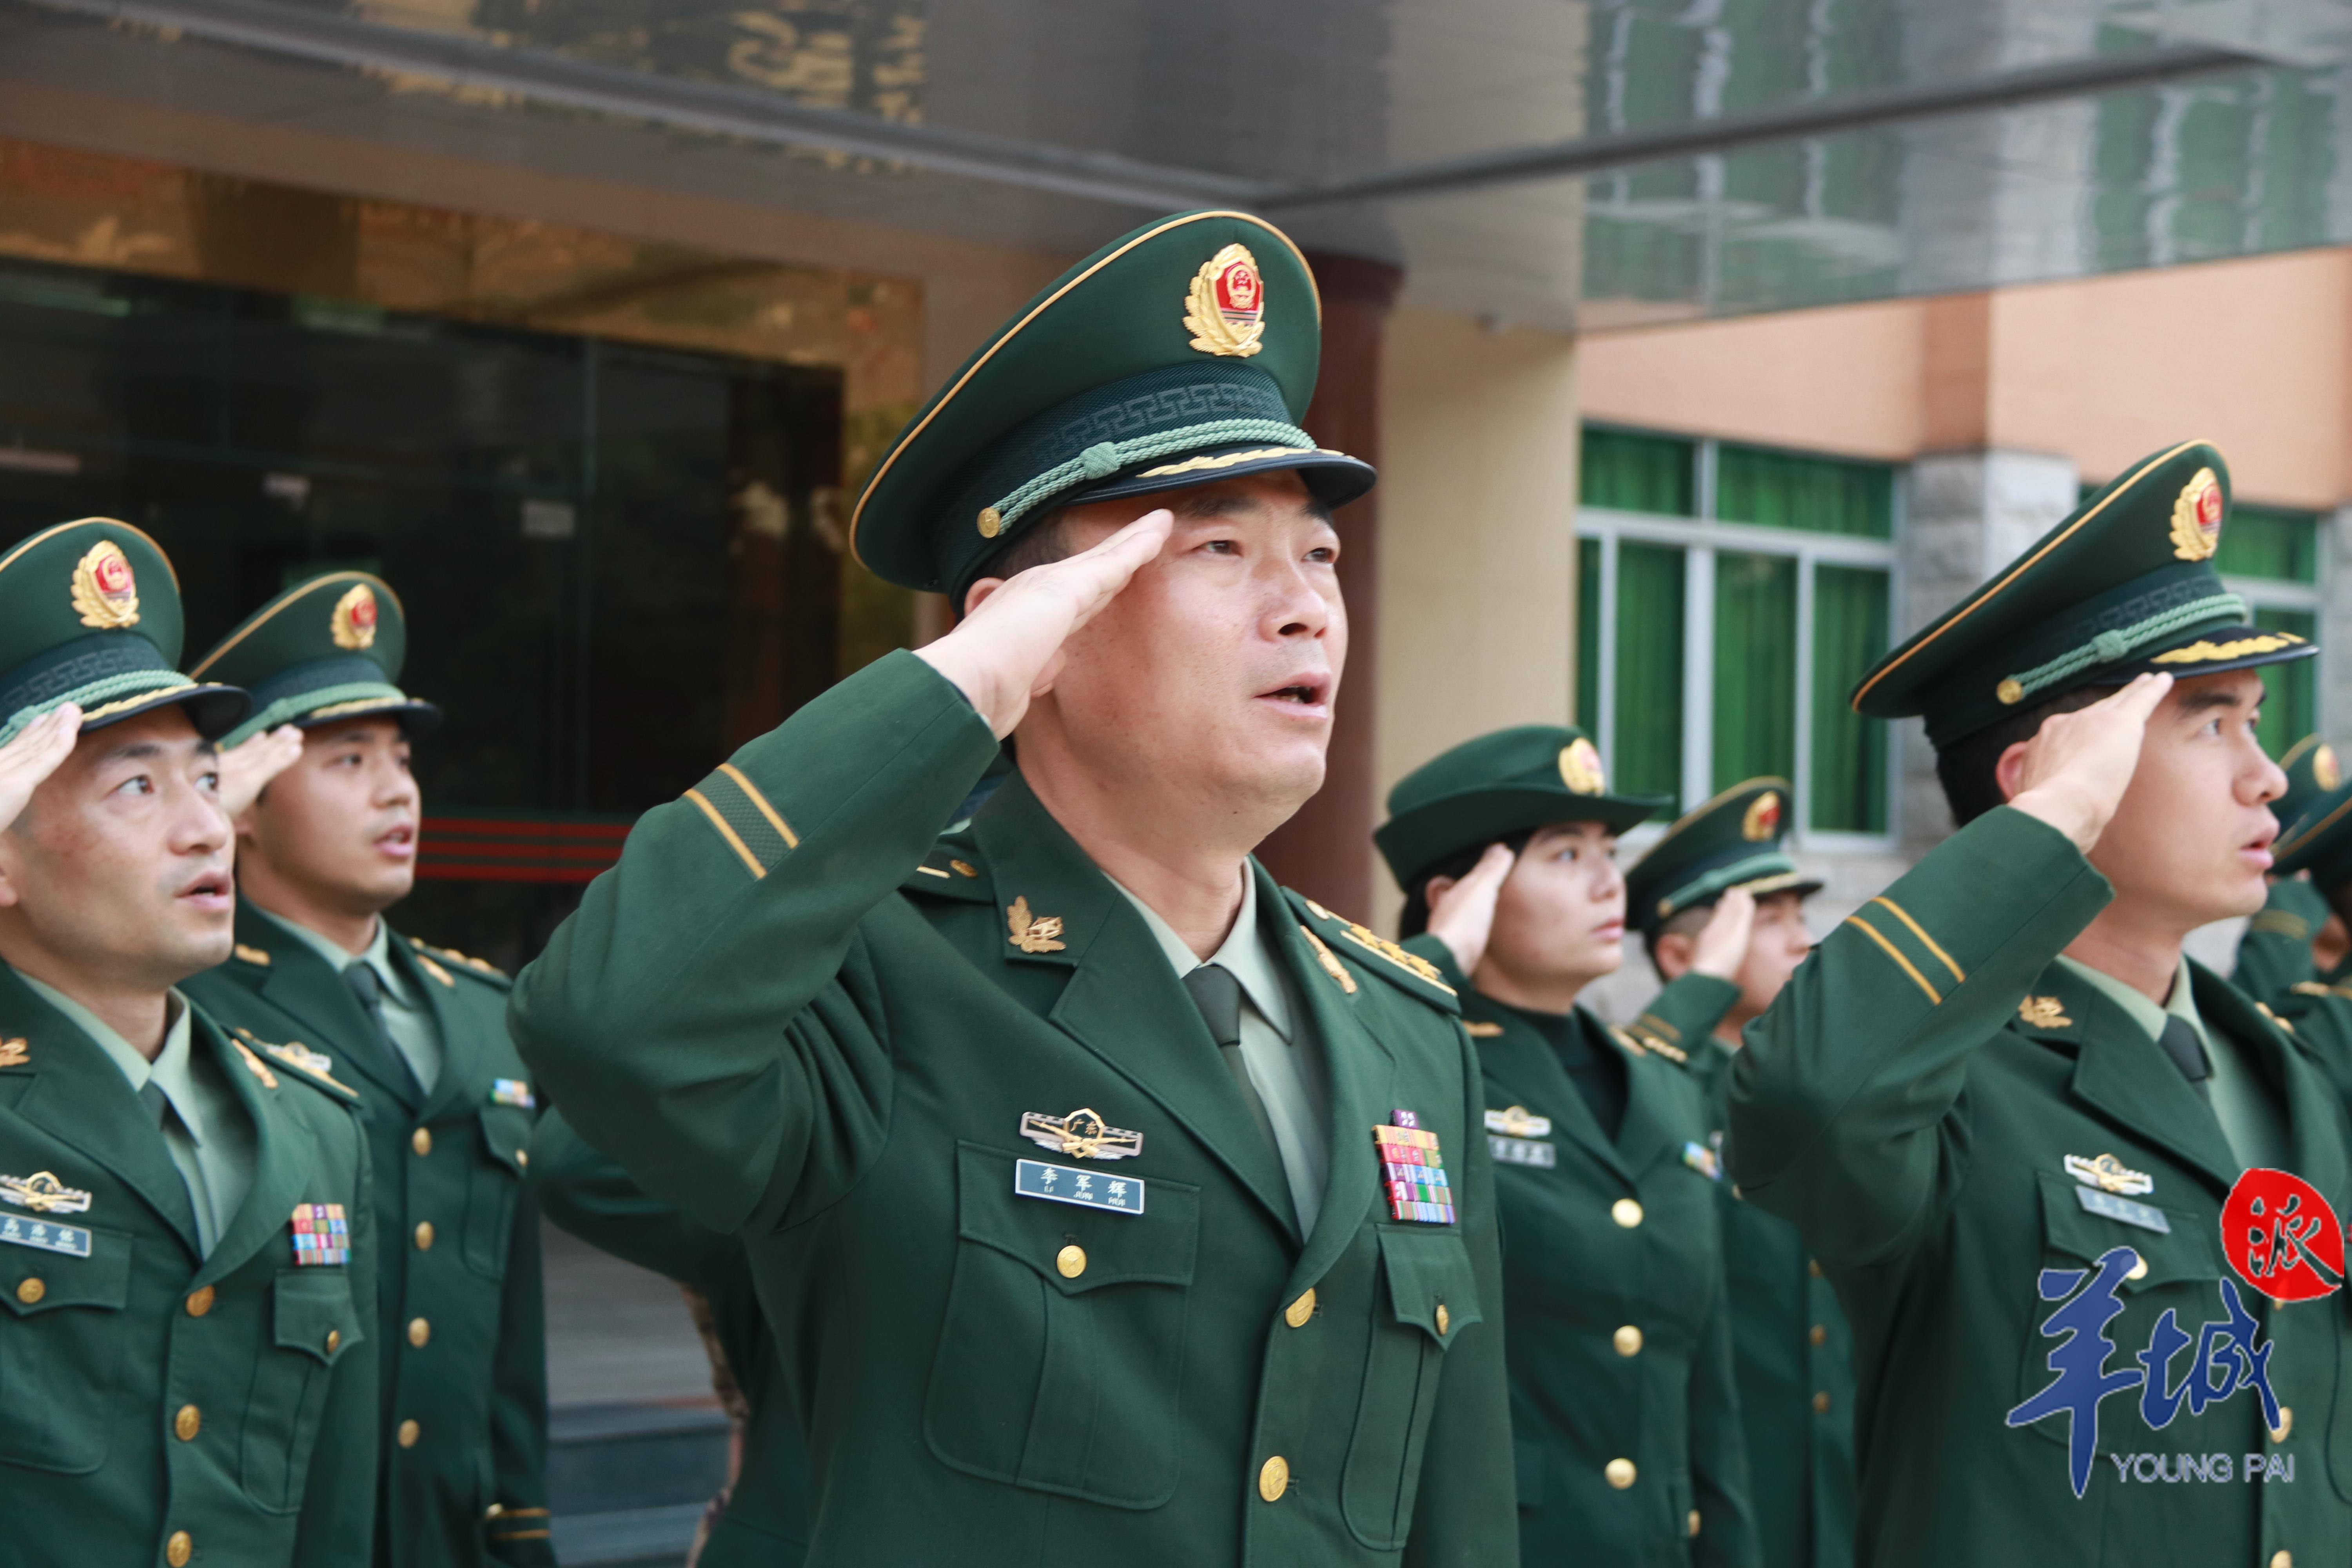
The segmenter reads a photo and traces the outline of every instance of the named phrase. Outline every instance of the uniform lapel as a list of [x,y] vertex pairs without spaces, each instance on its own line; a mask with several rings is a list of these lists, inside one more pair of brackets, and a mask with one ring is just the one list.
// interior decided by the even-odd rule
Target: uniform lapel
[[[2238,1176],[2238,1168],[2210,1110],[2141,1026],[2105,995],[2057,963],[2051,964],[2021,1004],[2017,1027],[2032,1038],[2072,1044],[2078,1054],[2071,1088],[2076,1097],[2206,1176],[2220,1190],[2226,1192]],[[2101,1151],[2062,1151],[2089,1156]]]
[[[1279,1158],[1259,1130],[1197,1010],[1142,918],[1034,798],[1017,773],[1001,785],[973,822],[973,834],[990,866],[999,908],[995,951],[1005,964],[1051,964],[1072,972],[1048,1019],[1136,1085],[1192,1132],[1295,1237],[1297,1226]],[[1014,914],[1023,917],[1026,945],[1013,939]],[[1053,935],[1040,929],[1044,921],[1060,922]],[[1055,1105],[1038,1108],[1057,1113],[1076,1108]]]
[[2273,1018],[2254,1007],[2242,993],[2192,961],[2190,971],[2197,1007],[2210,1027],[2223,1031],[2246,1052],[2290,1119],[2291,1169],[2340,1205],[2345,1201],[2352,1176],[2352,1154],[2347,1154],[2331,1103],[2335,1092],[2324,1075],[2284,1038]]
[[[420,1114],[428,1121],[445,1113],[451,1107],[473,1098],[474,1083],[463,1070],[452,1045],[456,1036],[452,1014],[453,984],[425,971],[409,942],[394,931],[388,944],[394,964],[413,995],[421,999],[433,1020],[442,1046],[440,1072]],[[413,1077],[404,1069],[404,1079]]]
[[[1631,1185],[1633,1176],[1618,1147],[1604,1133],[1585,1100],[1544,1035],[1512,1010],[1491,1005],[1473,990],[1462,993],[1465,1019],[1499,1026],[1503,1033],[1479,1041],[1480,1060],[1488,1092],[1489,1109],[1507,1110],[1514,1103],[1551,1120],[1556,1141],[1563,1142],[1592,1165]],[[1580,1021],[1591,1016],[1580,1008],[1574,1016]],[[1499,1091],[1507,1105],[1492,1105]]]
[[[1671,1154],[1679,1159],[1685,1139],[1667,1115],[1667,1108],[1660,1102],[1666,1092],[1659,1072],[1685,1070],[1662,1061],[1645,1061],[1631,1050],[1626,1050],[1627,1103],[1615,1146],[1628,1173],[1639,1177],[1662,1157]],[[1612,1035],[1598,1019],[1579,1010],[1595,1050],[1624,1050]]]
[[[1365,1026],[1356,1012],[1367,992],[1360,981],[1352,994],[1342,990],[1313,954],[1298,921],[1286,917],[1290,907],[1268,874],[1253,860],[1249,871],[1257,879],[1258,910],[1282,912],[1274,924],[1276,949],[1291,975],[1293,991],[1307,1006],[1322,1049],[1328,1089],[1328,1171],[1315,1230],[1294,1271],[1292,1292],[1319,1279],[1355,1239],[1381,1186],[1370,1130],[1388,1121],[1393,1110],[1394,1057]],[[1457,1173],[1466,1163],[1466,1152],[1440,1151]]]
[[270,954],[271,960],[259,989],[263,998],[314,1034],[310,1047],[328,1049],[414,1112],[419,1102],[413,1078],[339,973],[307,943],[280,930],[268,917],[246,910],[241,901],[237,921],[240,940]]
[[155,1123],[112,1058],[78,1026],[32,992],[8,965],[0,963],[0,1034],[25,1037],[36,1081],[16,1103],[17,1116],[80,1152],[131,1187],[181,1237],[192,1259],[199,1254],[199,1237],[192,1200]]
[[236,1271],[262,1247],[288,1229],[293,1205],[319,1195],[305,1191],[306,1181],[317,1168],[318,1153],[315,1139],[299,1119],[279,1112],[267,1089],[217,1027],[200,1012],[195,1018],[192,1050],[209,1051],[256,1129],[256,1152],[253,1182],[237,1213],[225,1223],[222,1234],[198,1276],[198,1285],[217,1280]]

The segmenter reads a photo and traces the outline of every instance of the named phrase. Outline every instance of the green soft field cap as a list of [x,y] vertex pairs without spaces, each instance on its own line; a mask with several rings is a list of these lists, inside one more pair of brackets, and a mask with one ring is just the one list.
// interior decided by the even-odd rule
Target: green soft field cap
[[1369,464],[1317,445],[1299,426],[1314,391],[1319,359],[1319,299],[1307,263],[1283,232],[1245,213],[1208,211],[1173,215],[1135,230],[1072,267],[1004,325],[957,371],[886,452],[852,511],[851,543],[857,559],[884,579],[918,590],[961,594],[1027,528],[1064,506],[1201,486],[1260,471],[1296,469],[1319,504],[1333,508],[1365,493],[1375,480]]
[[200,734],[215,739],[237,721],[250,704],[247,694],[232,686],[194,680],[175,668],[184,639],[183,614],[175,575],[165,555],[143,531],[114,520],[94,518],[57,525],[0,552],[0,745],[13,739],[36,719],[70,702],[82,708],[82,730],[95,730],[163,705],[181,704]]
[[2144,671],[2191,677],[2309,657],[2317,649],[2303,637],[2253,626],[2246,602],[2226,588],[2212,561],[2228,523],[2231,479],[2221,452],[2207,442],[2190,440],[2146,458],[2100,491],[1969,596],[1881,661],[1853,690],[1854,710],[1877,719],[1924,715],[1930,742],[1939,749],[2011,715],[2085,686],[2122,685]]
[[435,705],[410,697],[396,685],[405,654],[405,617],[398,597],[383,581],[369,574],[344,570],[308,580],[278,595],[236,628],[195,666],[195,674],[234,682],[252,692],[254,710],[223,741],[229,746],[287,722],[308,727],[343,719],[383,716],[395,719],[412,739],[428,733],[439,725],[442,712]]
[[1628,873],[1628,915],[1635,928],[1649,936],[1683,910],[1715,903],[1726,892],[1738,887],[1759,896],[1789,890],[1807,897],[1822,889],[1822,881],[1801,871],[1784,849],[1793,790],[1786,779],[1760,776],[1732,786],[1680,818]]
[[1556,824],[1591,822],[1619,832],[1655,815],[1667,803],[1664,797],[1612,795],[1598,751],[1582,731],[1570,727],[1530,724],[1496,731],[1454,746],[1401,780],[1388,795],[1389,819],[1373,837],[1399,885],[1410,890],[1439,863],[1462,850],[1490,844],[1516,833]]

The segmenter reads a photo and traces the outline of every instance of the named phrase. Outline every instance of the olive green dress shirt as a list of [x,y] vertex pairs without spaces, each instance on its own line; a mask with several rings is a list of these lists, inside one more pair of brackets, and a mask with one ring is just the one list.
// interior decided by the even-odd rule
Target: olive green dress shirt
[[2211,1071],[2209,1086],[2212,1110],[2231,1150],[2242,1166],[2279,1168],[2288,1158],[2289,1132],[2281,1108],[2248,1062],[2242,1048],[2227,1036],[2208,1028],[2198,1012],[2186,958],[2180,961],[2167,1005],[2160,1009],[2151,999],[2120,980],[2063,955],[2056,961],[2115,1002],[2154,1039],[2160,1037],[2168,1019],[2177,1017],[2189,1025],[2205,1046]]
[[18,977],[38,995],[88,1034],[122,1072],[136,1094],[152,1082],[169,1103],[171,1112],[161,1119],[165,1145],[187,1188],[197,1225],[200,1256],[208,1258],[251,1188],[256,1157],[256,1133],[216,1062],[192,1051],[191,1007],[177,991],[168,994],[169,1020],[163,1047],[152,1063],[93,1012],[57,989],[21,973]]

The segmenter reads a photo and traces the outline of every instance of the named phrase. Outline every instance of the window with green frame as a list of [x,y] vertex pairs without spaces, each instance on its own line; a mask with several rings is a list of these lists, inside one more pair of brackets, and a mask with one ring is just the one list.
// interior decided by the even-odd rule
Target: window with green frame
[[1580,442],[1580,498],[1582,504],[1663,515],[1688,517],[1696,514],[1696,443],[1686,439],[1586,426]]
[[1717,448],[1715,516],[1724,521],[1881,540],[1892,538],[1894,471],[1889,466],[1726,444]]
[[2224,574],[2315,584],[2318,574],[2318,521],[2315,514],[2240,503],[2232,505],[2214,558],[2215,567]]
[[1680,801],[1683,756],[1682,695],[1684,682],[1685,551],[1672,546],[1623,542],[1617,551],[1613,755],[1608,756],[1609,771],[1620,794],[1664,795]]

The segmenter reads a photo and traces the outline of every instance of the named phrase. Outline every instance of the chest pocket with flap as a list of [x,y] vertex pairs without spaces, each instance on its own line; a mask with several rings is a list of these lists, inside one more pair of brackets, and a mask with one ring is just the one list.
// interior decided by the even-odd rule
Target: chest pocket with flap
[[[0,1244],[0,1462],[68,1474],[84,1474],[99,1468],[106,1458],[128,1343],[127,1306],[131,1280],[132,1237],[78,1224],[89,1236],[89,1255],[84,1258],[33,1247]],[[37,1223],[17,1215],[19,1226]]]
[[1360,1404],[1342,1483],[1342,1509],[1350,1530],[1365,1544],[1382,1551],[1401,1548],[1409,1537],[1428,1430],[1435,1405],[1445,1352],[1482,1315],[1473,1266],[1456,1227],[1385,1222],[1376,1226],[1390,1312],[1375,1314]]
[[242,1431],[241,1465],[245,1490],[255,1502],[272,1512],[289,1513],[300,1508],[312,1451],[335,1365],[366,1338],[352,1300],[346,1266],[286,1269],[278,1274],[273,1286],[268,1340],[257,1356]]
[[[1015,1154],[960,1142],[957,1150],[959,1239],[947,1306],[924,1407],[924,1440],[942,1464],[985,1479],[1123,1508],[1152,1509],[1173,1495],[1178,1476],[1179,1403],[1188,1300],[1198,1250],[1199,1187],[1147,1177],[1144,1212],[1126,1215],[1015,1194]],[[1100,1180],[1126,1175],[1103,1166]]]
[[479,1123],[483,1143],[481,1156],[472,1162],[467,1179],[464,1259],[470,1269],[491,1279],[504,1278],[512,1224],[523,1181],[521,1152],[528,1147],[534,1121],[530,1113],[520,1108],[492,1104],[479,1110]]

